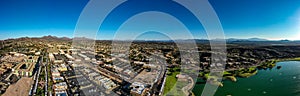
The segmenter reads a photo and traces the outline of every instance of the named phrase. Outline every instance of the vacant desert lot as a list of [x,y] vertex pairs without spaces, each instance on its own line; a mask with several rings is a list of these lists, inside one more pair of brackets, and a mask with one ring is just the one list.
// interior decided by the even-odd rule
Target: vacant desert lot
[[6,91],[2,96],[28,96],[30,88],[31,85],[33,81],[32,78],[24,77],[23,77],[19,80],[18,81],[18,82],[10,86],[9,87]]

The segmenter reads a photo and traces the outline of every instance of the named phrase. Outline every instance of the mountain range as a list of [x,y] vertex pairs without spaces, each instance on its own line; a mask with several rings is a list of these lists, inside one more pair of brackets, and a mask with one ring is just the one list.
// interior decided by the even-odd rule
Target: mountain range
[[[73,38],[64,37],[60,37],[48,35],[49,36],[37,37],[25,37],[17,38],[15,39],[24,40],[29,40],[27,39],[36,40],[42,40],[57,41],[57,40],[60,41],[69,41],[73,39]],[[242,41],[247,42],[256,42],[271,41],[277,41],[288,42],[293,40],[288,40],[287,39],[283,40],[271,40],[260,38],[255,38],[241,39],[233,38],[230,38],[226,39],[226,42],[244,42]],[[202,42],[204,41],[205,42],[210,40],[206,39],[179,39],[176,41],[188,41],[195,40],[197,42]],[[173,41],[171,40],[136,40],[139,41]],[[213,39],[211,40],[214,40],[218,41],[222,39]],[[300,40],[294,40],[295,41],[300,41]],[[83,38],[82,36],[81,39]]]

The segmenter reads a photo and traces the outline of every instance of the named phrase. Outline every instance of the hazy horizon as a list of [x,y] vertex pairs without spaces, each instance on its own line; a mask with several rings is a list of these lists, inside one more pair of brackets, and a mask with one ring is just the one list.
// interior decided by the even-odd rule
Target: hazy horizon
[[[0,39],[1,40],[15,39],[26,38],[40,38],[48,36],[60,38],[64,38],[73,39],[74,37],[59,36],[49,35],[45,35],[43,36],[29,36],[17,37],[13,37],[4,39]],[[260,39],[270,41],[279,41],[283,40],[296,41],[300,41],[300,39],[296,40],[284,39],[275,39],[277,40],[271,39],[261,38],[255,37],[251,37],[253,38],[224,38],[227,40],[233,39],[238,40],[243,40],[256,39]],[[170,39],[95,39],[98,40],[125,40],[123,41],[130,40],[138,40],[153,41],[157,41],[172,40]],[[191,39],[198,40],[219,40],[217,39],[213,39],[197,38],[193,38]],[[189,39],[173,39],[176,40],[191,40]],[[78,37],[81,38],[83,37]]]

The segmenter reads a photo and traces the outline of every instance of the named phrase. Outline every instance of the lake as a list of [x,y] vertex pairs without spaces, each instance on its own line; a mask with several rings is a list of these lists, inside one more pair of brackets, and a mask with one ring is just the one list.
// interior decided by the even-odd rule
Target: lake
[[[287,61],[283,62],[279,62],[275,64],[277,65],[271,69],[263,70],[265,69],[259,70],[257,74],[248,78],[237,78],[237,82],[233,82],[228,80],[223,81],[224,86],[219,88],[216,93],[215,96],[224,96],[228,95],[235,96],[300,96],[300,62],[298,61]],[[193,91],[196,96],[200,96],[204,86],[204,84],[196,84],[193,90]],[[278,66],[283,66],[279,69],[275,68]]]

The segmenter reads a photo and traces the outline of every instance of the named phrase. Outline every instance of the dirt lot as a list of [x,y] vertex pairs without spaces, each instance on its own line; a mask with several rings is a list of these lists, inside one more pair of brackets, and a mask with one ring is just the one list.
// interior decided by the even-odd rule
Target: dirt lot
[[30,86],[32,83],[33,82],[32,78],[24,77],[22,77],[16,84],[10,85],[8,89],[6,91],[2,96],[28,96],[30,88]]

